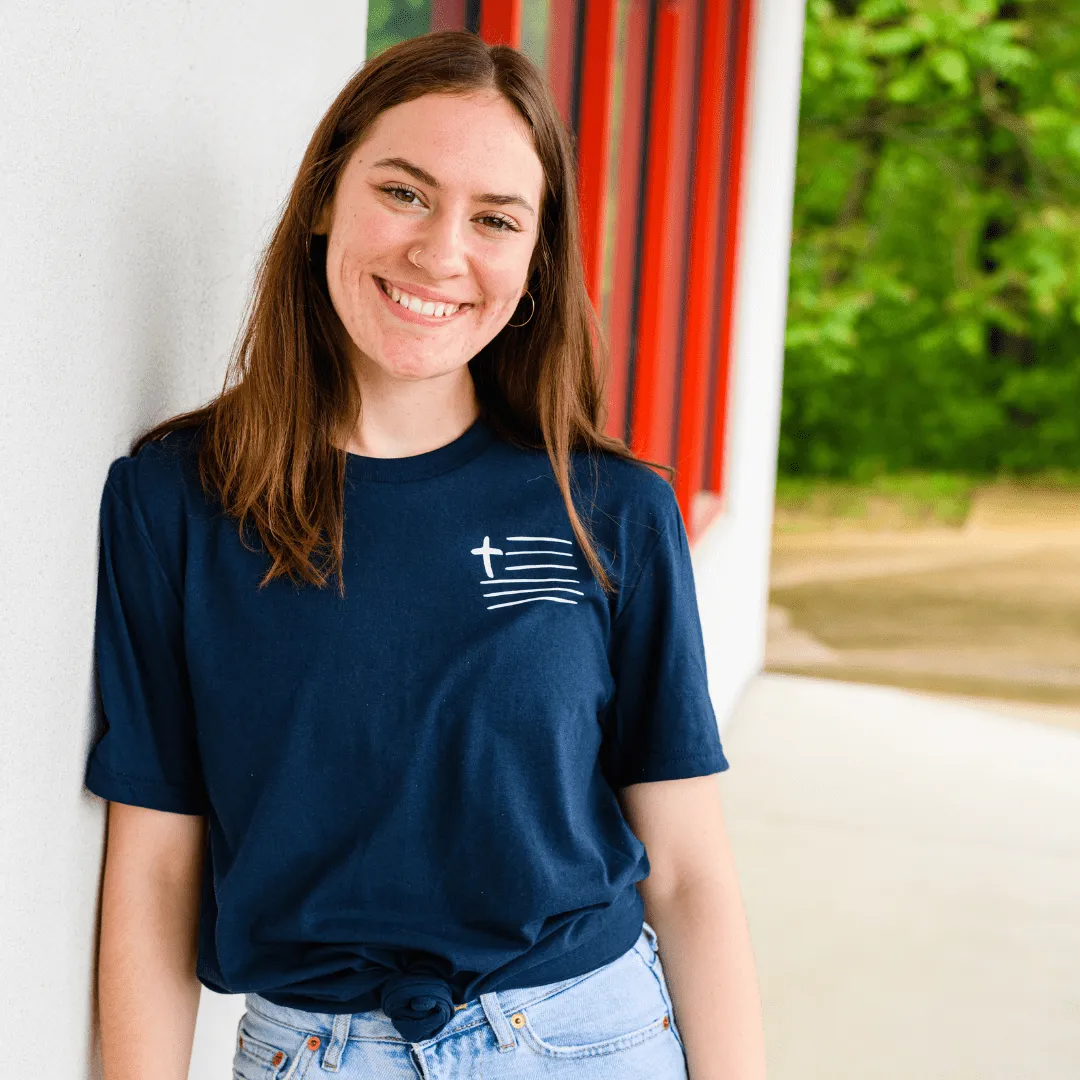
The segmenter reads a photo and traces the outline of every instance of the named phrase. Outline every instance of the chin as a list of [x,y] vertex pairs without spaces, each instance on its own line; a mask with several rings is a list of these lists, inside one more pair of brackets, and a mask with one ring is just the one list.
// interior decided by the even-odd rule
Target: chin
[[410,349],[395,350],[378,354],[375,363],[385,373],[395,378],[416,379],[427,378],[447,374],[463,366],[468,360],[459,360],[457,354],[449,355],[442,352],[432,353],[417,353],[414,347]]

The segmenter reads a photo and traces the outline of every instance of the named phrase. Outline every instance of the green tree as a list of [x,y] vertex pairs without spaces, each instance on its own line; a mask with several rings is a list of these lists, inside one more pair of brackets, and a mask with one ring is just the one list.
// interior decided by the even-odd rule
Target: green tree
[[779,468],[788,473],[865,476],[898,468],[956,468],[982,472],[1080,465],[1080,4],[1065,0],[808,0]]
[[366,57],[372,57],[393,44],[428,32],[430,28],[431,14],[430,0],[370,0],[368,11],[367,46]]

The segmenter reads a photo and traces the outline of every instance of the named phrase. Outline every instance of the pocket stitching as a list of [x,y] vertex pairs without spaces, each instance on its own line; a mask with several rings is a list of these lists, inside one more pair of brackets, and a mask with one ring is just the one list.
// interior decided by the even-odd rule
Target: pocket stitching
[[620,1051],[641,1044],[664,1031],[664,1017],[659,1018],[636,1030],[603,1042],[573,1046],[560,1046],[545,1042],[533,1029],[527,1015],[523,1013],[526,1021],[524,1026],[518,1030],[529,1044],[537,1051],[548,1056],[565,1057],[583,1057],[604,1055]]
[[659,959],[654,953],[654,964],[646,964],[657,981],[662,997],[669,1012],[671,1030],[680,1046],[683,1046],[682,1038],[676,1027],[674,1008]]
[[[238,1043],[236,1048],[238,1053],[245,1053],[254,1060],[262,1064],[271,1065],[273,1056],[279,1052],[285,1054],[281,1048],[267,1043],[254,1036],[241,1024],[239,1031]],[[239,1039],[243,1039],[243,1045],[239,1045]]]
[[[241,1020],[238,1031],[238,1037],[243,1040],[243,1046],[239,1046],[239,1038],[236,1047],[234,1058],[234,1071],[238,1071],[237,1060],[245,1057],[261,1069],[269,1070],[272,1080],[276,1080],[280,1077],[284,1080],[297,1075],[296,1069],[306,1043],[306,1036],[298,1032],[304,1039],[299,1051],[291,1055],[282,1047],[267,1043],[253,1035],[247,1030]],[[275,1066],[272,1059],[278,1052],[284,1055],[281,1062]],[[282,1072],[287,1063],[288,1071]]]

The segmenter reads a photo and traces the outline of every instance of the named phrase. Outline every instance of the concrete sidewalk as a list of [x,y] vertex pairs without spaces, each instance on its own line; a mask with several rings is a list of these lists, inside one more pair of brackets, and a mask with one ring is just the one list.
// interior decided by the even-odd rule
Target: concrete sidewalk
[[906,691],[767,674],[753,681],[723,735],[732,769],[720,780],[762,983],[771,1080],[1073,1080],[1080,1076],[1080,734]]

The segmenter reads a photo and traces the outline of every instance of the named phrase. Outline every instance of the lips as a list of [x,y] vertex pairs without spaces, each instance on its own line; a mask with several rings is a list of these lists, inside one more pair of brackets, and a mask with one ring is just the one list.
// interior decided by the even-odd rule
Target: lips
[[374,279],[382,292],[391,302],[408,312],[438,321],[451,318],[462,310],[470,308],[472,304],[455,302],[445,298],[429,295],[419,295],[420,290],[411,292],[373,274]]

